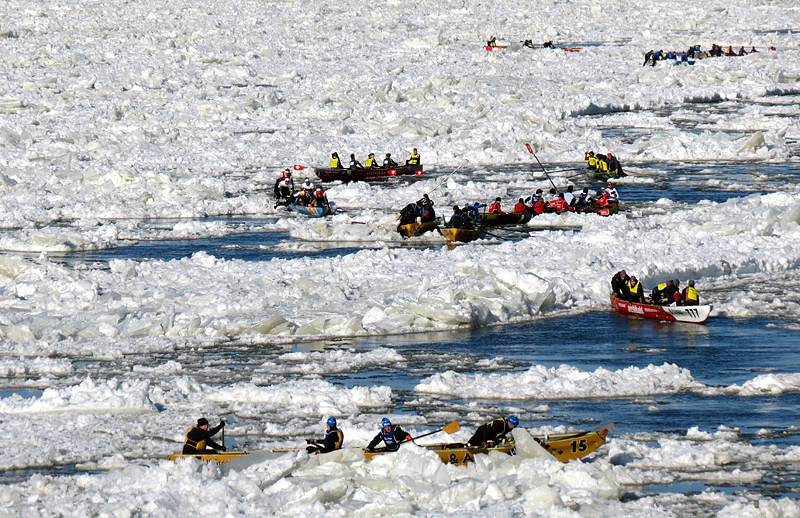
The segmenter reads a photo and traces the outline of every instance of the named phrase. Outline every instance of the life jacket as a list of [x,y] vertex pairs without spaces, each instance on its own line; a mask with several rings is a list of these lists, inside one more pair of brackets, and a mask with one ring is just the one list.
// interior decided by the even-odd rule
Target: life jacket
[[641,293],[641,283],[638,279],[636,283],[628,282],[628,288],[630,292],[631,295],[636,295],[640,293]]
[[606,207],[610,204],[608,202],[609,196],[610,195],[606,192],[597,200],[597,204],[601,207]]
[[337,450],[341,449],[343,442],[343,434],[341,430],[337,429],[331,429],[326,432],[325,438],[325,442],[327,442],[328,436],[331,434],[336,434],[339,436],[335,440],[334,446],[333,450]]
[[699,300],[699,294],[697,290],[692,286],[688,286],[685,290],[685,294],[684,299],[686,301],[691,301],[698,302]]
[[600,158],[597,162],[598,168],[602,171],[608,171],[609,167],[607,161]]
[[365,163],[365,167],[368,168],[373,168],[375,165],[375,159],[373,158],[367,158]]
[[523,214],[527,212],[528,208],[528,206],[523,203],[520,202],[515,205],[514,209],[514,213],[520,215],[518,214]]
[[588,159],[588,167],[591,169],[595,169],[597,166],[597,158],[594,156],[590,156]]
[[189,438],[189,434],[196,430],[203,431],[197,427],[193,427],[187,432],[184,444],[198,451],[202,451],[206,449],[207,440],[205,439],[198,441],[194,441]]
[[418,165],[420,162],[420,158],[419,154],[412,154],[410,160],[410,165]]
[[544,211],[545,207],[545,203],[540,199],[539,199],[533,204],[532,208],[533,212],[537,214],[542,214]]
[[508,427],[508,423],[506,419],[507,418],[498,418],[494,420],[487,423],[486,426],[491,429],[492,425],[498,421],[503,423],[503,429],[502,433],[498,435],[498,437],[503,436],[510,431]]
[[332,169],[336,169],[340,168],[340,161],[338,157],[332,157],[330,160],[330,168]]
[[668,286],[667,283],[662,283],[658,285],[656,285],[658,286],[654,289],[660,292],[663,292],[667,287]]
[[389,433],[386,432],[384,427],[382,427],[380,433],[383,440],[388,450],[395,450],[399,448],[399,444],[393,435],[398,425],[392,425],[391,430]]
[[502,214],[501,207],[501,203],[499,202],[495,202],[490,205],[489,209],[489,213],[492,214]]

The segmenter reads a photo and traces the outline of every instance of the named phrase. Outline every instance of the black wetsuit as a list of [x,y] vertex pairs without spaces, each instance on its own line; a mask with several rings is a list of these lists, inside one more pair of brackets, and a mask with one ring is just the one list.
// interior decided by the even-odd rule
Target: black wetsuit
[[337,428],[326,431],[326,435],[322,442],[323,443],[316,442],[306,448],[309,454],[316,453],[326,453],[340,449],[341,449],[343,442],[343,432]]
[[480,446],[491,441],[496,443],[501,441],[511,430],[506,419],[504,418],[498,418],[477,428],[475,434],[469,439],[468,444],[472,446]]
[[[207,453],[216,453],[216,449],[224,451],[227,449],[210,439],[219,432],[225,425],[221,422],[219,425],[208,430],[204,430],[196,426],[191,428],[187,434],[182,454]],[[203,448],[199,449],[204,441]],[[211,449],[204,447],[208,445]]]
[[628,276],[622,277],[621,272],[617,272],[611,279],[611,286],[613,291],[617,296],[618,299],[627,301],[629,298],[629,292],[627,286]]

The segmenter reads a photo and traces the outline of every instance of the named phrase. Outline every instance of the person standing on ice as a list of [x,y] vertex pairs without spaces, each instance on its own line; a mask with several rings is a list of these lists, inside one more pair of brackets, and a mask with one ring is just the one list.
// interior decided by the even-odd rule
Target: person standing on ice
[[317,439],[307,439],[306,442],[310,445],[306,449],[309,454],[315,454],[326,453],[341,449],[343,442],[343,432],[337,428],[337,422],[335,417],[331,417],[327,420],[326,427],[326,433],[324,438],[321,442]]
[[506,418],[499,418],[478,427],[474,435],[469,439],[468,444],[471,446],[478,446],[489,447],[492,443],[496,444],[502,441],[510,431],[519,425],[519,420],[517,416],[513,415]]
[[[182,454],[210,453],[218,453],[217,450],[228,451],[224,445],[221,446],[210,439],[225,427],[225,423],[222,419],[217,427],[209,429],[209,424],[206,418],[201,418],[197,420],[197,425],[190,428],[186,435]],[[209,446],[214,449],[207,449],[206,446]]]
[[384,442],[388,451],[396,451],[403,442],[413,441],[413,437],[397,425],[392,425],[391,421],[387,418],[383,418],[381,424],[382,427],[380,431],[367,446],[366,450],[370,452],[374,451],[378,443],[382,441]]
[[682,291],[677,303],[678,306],[686,306],[699,305],[699,292],[694,288],[695,284],[694,280],[688,280],[688,286]]

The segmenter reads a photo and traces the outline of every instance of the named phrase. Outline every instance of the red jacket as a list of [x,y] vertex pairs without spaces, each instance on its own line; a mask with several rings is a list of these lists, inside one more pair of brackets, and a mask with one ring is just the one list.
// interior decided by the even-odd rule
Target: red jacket
[[492,214],[506,214],[505,212],[501,210],[501,203],[496,201],[496,202],[492,203],[489,208],[489,213]]
[[601,207],[606,207],[610,205],[608,201],[609,197],[609,195],[607,192],[602,194],[599,199],[595,202],[595,204],[600,206]]
[[535,202],[532,209],[535,214],[542,214],[544,211],[545,207],[545,203],[540,199],[539,200]]
[[524,203],[517,203],[514,208],[514,214],[519,214],[517,215],[524,214],[530,212],[530,208]]
[[569,210],[569,205],[564,199],[558,198],[548,203],[547,208],[552,210],[556,212],[563,212]]

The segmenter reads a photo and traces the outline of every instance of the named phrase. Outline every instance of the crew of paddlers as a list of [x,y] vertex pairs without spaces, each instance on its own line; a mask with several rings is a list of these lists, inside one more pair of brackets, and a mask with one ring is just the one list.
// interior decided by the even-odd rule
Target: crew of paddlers
[[315,186],[307,177],[296,190],[291,172],[288,168],[281,172],[281,177],[277,179],[274,185],[274,195],[276,199],[275,208],[280,205],[286,206],[292,204],[307,207],[329,207],[329,204],[326,193],[321,186]]
[[595,154],[592,150],[585,152],[584,160],[587,162],[587,168],[588,170],[606,175],[611,178],[618,178],[628,176],[624,172],[618,159],[610,153],[606,155],[599,153]]
[[[332,152],[330,160],[330,169],[348,169],[352,170],[369,169],[391,169],[403,166],[393,160],[390,153],[386,153],[382,162],[375,158],[375,153],[369,153],[363,165],[357,160],[354,153],[350,153],[350,161],[348,166],[345,166],[339,157],[337,152]],[[404,166],[416,166],[421,164],[420,156],[415,147],[410,156],[405,162]]]
[[613,293],[617,298],[628,302],[666,306],[674,303],[679,306],[688,306],[699,305],[699,294],[695,287],[695,280],[689,280],[686,287],[681,292],[679,279],[669,280],[656,286],[651,292],[650,297],[646,297],[640,281],[634,276],[628,276],[625,270],[621,270],[614,275],[611,280],[611,285]]
[[[683,63],[687,63],[689,59],[701,59],[710,57],[733,56],[744,56],[750,54],[759,52],[754,45],[748,52],[743,45],[736,51],[730,45],[726,51],[720,45],[712,44],[711,50],[707,51],[702,51],[700,45],[689,46],[688,50],[680,52],[676,51],[655,51],[651,50],[645,53],[644,61],[642,66],[650,65],[654,67],[657,61],[674,60],[679,64]],[[775,50],[775,47],[770,47],[770,50]]]

